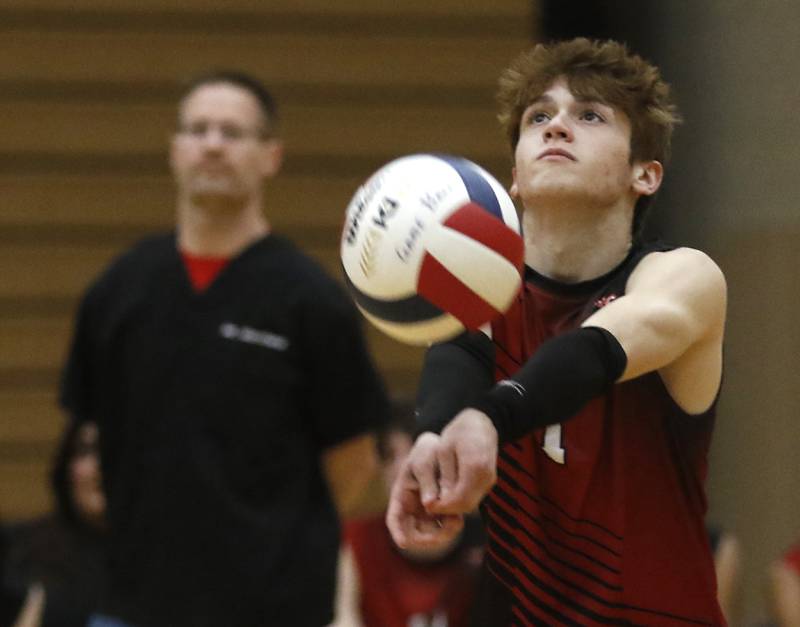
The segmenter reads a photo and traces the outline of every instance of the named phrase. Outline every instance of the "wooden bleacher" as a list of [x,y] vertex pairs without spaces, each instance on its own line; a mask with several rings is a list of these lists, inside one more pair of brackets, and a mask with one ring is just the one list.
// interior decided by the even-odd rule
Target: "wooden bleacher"
[[[383,163],[402,154],[431,151],[459,154],[478,161],[507,183],[509,158],[494,116],[493,94],[498,71],[531,41],[533,3],[521,0],[405,0],[338,0],[232,0],[223,7],[210,0],[83,0],[78,8],[69,0],[5,0],[0,6],[0,281],[0,513],[6,519],[32,515],[49,507],[46,473],[63,420],[54,400],[78,297],[107,261],[143,235],[172,225],[173,191],[166,160],[167,139],[174,125],[176,84],[194,73],[218,67],[234,67],[253,73],[272,86],[282,108],[282,132],[288,147],[284,172],[267,189],[267,213],[275,229],[288,235],[339,277],[338,238],[344,208],[358,184]],[[372,350],[394,393],[413,391],[422,350],[403,346],[369,328]]]

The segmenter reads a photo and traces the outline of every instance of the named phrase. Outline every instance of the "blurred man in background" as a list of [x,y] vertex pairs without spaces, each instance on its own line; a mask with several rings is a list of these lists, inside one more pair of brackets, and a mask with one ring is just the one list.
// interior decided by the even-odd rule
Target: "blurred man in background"
[[272,232],[264,211],[264,182],[278,173],[283,158],[275,103],[266,89],[250,76],[220,71],[194,80],[181,97],[169,156],[177,189],[176,232],[146,239],[115,261],[91,286],[82,301],[63,382],[62,403],[75,421],[94,420],[99,426],[109,537],[109,590],[92,625],[136,625],[140,627],[273,626],[321,627],[331,621],[339,534],[338,516],[351,506],[375,467],[371,430],[388,407],[381,382],[369,358],[354,309],[338,284],[284,238]]

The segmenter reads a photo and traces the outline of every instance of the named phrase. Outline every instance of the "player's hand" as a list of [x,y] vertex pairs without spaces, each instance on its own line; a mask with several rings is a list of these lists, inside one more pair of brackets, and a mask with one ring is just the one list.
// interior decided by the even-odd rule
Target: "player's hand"
[[452,543],[463,528],[463,518],[460,514],[452,515],[437,515],[428,511],[426,505],[436,502],[439,494],[437,460],[441,437],[431,433],[424,433],[419,437],[400,470],[392,488],[386,522],[395,543],[402,549],[421,550],[434,550],[442,548]]
[[497,432],[489,418],[482,412],[469,408],[459,413],[439,436],[427,432],[417,439],[396,480],[392,490],[387,518],[387,525],[396,543],[402,548],[437,548],[452,540],[463,527],[463,514],[474,511],[482,499],[496,482]]
[[474,511],[496,481],[496,465],[498,448],[497,431],[488,416],[474,408],[467,408],[460,412],[443,431],[438,446],[436,455],[438,478],[438,498],[428,501],[422,500],[428,512],[441,515],[450,514],[462,514]]

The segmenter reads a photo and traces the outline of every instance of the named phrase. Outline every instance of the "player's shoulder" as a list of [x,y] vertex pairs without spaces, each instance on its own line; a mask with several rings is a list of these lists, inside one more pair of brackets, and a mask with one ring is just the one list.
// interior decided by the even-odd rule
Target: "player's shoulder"
[[705,286],[708,289],[718,288],[724,291],[726,287],[725,277],[719,265],[706,253],[698,249],[687,247],[677,247],[664,250],[655,250],[644,255],[631,275],[630,281],[633,283],[645,281],[663,284],[667,281],[680,279],[681,283],[687,283]]

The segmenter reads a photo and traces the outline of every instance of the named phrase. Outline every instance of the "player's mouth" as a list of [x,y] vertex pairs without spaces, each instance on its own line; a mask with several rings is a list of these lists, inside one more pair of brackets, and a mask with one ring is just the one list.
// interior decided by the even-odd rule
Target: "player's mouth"
[[565,150],[558,148],[549,148],[538,155],[537,160],[548,159],[567,159],[572,161],[576,161],[576,159],[572,154]]

